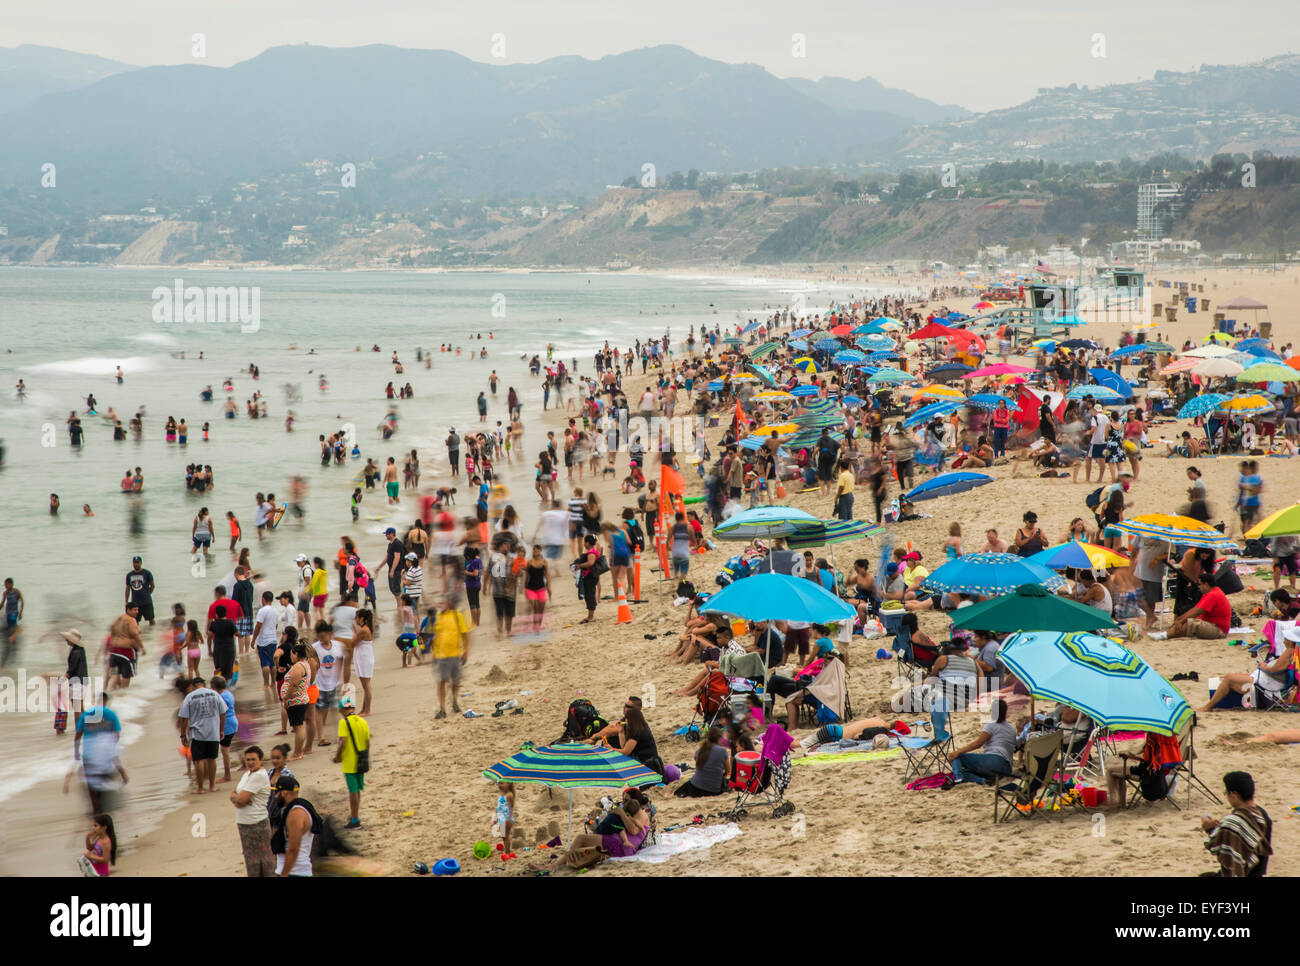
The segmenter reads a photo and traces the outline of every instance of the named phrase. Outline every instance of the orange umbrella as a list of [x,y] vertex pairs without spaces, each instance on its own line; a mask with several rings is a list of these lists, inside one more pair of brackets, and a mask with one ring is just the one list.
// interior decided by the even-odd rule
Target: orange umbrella
[[1300,370],[1300,355],[1296,355],[1286,360],[1286,364],[1296,369]]

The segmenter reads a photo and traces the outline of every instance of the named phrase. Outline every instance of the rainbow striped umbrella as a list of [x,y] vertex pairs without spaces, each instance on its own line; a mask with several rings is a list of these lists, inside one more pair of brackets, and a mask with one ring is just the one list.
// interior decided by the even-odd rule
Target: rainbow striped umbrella
[[1154,513],[1142,515],[1114,524],[1115,529],[1141,536],[1146,536],[1188,546],[1198,546],[1219,549],[1232,549],[1236,546],[1226,535],[1210,525],[1186,516]]
[[1192,708],[1178,690],[1133,652],[1110,638],[1090,633],[1020,632],[1007,639],[998,650],[999,660],[1030,690],[1030,695],[1078,708],[1100,725],[1114,729],[1130,729],[1177,737],[1192,717]]
[[1082,541],[1075,540],[1051,547],[1031,555],[1027,559],[1053,570],[1093,568],[1100,566],[1108,568],[1127,567],[1131,564],[1128,558],[1107,548]]

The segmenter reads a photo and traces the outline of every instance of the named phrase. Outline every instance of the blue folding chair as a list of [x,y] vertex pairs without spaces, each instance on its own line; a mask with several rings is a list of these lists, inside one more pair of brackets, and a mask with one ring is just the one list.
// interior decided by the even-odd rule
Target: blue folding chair
[[915,779],[923,778],[938,772],[951,770],[948,756],[954,749],[953,735],[949,729],[949,712],[938,705],[934,705],[930,713],[933,735],[923,737],[912,735],[895,735],[907,759],[904,779],[905,783]]

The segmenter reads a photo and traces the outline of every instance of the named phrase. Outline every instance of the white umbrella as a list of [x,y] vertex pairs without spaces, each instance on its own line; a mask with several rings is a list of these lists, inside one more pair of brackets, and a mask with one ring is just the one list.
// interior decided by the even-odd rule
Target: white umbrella
[[1214,357],[1205,359],[1190,370],[1193,375],[1215,378],[1236,376],[1244,371],[1243,367],[1230,359]]
[[1235,354],[1235,350],[1214,343],[1210,343],[1188,351],[1182,354],[1185,357],[1192,357],[1206,359],[1228,357]]

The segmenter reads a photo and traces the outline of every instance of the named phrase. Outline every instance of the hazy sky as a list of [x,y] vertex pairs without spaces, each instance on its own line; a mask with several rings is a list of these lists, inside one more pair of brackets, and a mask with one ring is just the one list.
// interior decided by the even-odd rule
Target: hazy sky
[[[915,0],[905,3],[858,0],[649,0],[478,0],[179,0],[52,0],[22,4],[8,0],[0,28],[0,47],[29,42],[97,54],[139,65],[191,62],[191,34],[206,34],[208,64],[225,67],[274,46],[307,42],[334,47],[379,43],[454,50],[476,60],[491,61],[492,34],[505,34],[506,62],[531,62],[561,55],[596,57],[654,44],[675,43],[721,61],[759,63],[778,76],[873,78],[941,102],[982,110],[1009,106],[1030,97],[1039,86],[1126,82],[1149,77],[1156,69],[1189,70],[1203,64],[1241,63],[1300,49],[1298,0],[1091,0],[1081,3]],[[792,34],[806,36],[806,57],[792,56]],[[1093,56],[1095,34],[1104,34],[1105,57]]]

